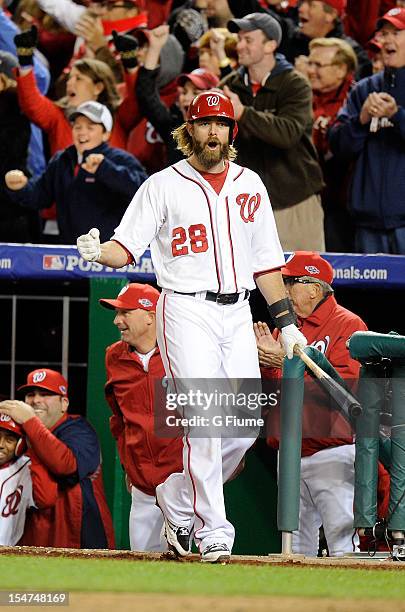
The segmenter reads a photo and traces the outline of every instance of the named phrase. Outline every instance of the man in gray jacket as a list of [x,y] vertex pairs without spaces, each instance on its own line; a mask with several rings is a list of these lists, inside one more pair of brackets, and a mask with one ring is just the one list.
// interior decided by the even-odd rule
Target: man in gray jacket
[[240,68],[222,81],[224,92],[231,98],[239,128],[236,144],[238,151],[238,162],[257,172],[261,177],[269,192],[281,243],[285,251],[304,250],[323,251],[325,247],[322,209],[319,194],[323,186],[322,174],[311,138],[312,126],[312,92],[308,81],[293,68],[276,50],[281,41],[282,34],[279,23],[270,15],[262,13],[253,13],[241,19],[234,19],[228,22],[228,30],[239,33],[237,48]]

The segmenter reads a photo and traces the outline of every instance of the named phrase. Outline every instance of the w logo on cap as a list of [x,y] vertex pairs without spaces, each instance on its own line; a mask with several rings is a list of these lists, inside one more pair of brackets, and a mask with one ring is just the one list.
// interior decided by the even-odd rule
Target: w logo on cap
[[206,98],[208,106],[212,107],[218,105],[220,100],[218,95],[211,95]]
[[33,374],[32,381],[34,383],[40,383],[44,381],[46,377],[46,372],[44,371],[38,371]]

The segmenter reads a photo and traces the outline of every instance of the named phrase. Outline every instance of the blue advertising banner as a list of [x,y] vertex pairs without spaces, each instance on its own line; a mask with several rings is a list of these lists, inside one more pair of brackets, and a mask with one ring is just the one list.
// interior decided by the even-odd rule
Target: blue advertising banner
[[0,278],[13,280],[24,279],[42,279],[69,280],[83,278],[103,277],[136,279],[153,281],[155,276],[149,250],[144,253],[139,265],[129,265],[119,269],[114,269],[95,262],[89,262],[81,258],[77,249],[73,246],[51,245],[27,245],[7,244],[1,243],[0,248]]
[[[72,246],[34,245],[4,244],[0,243],[0,279],[16,280],[21,279],[44,279],[67,280],[98,277],[125,278],[132,280],[154,281],[155,277],[149,249],[145,252],[138,265],[129,265],[119,269],[115,269],[93,262],[87,262],[81,258],[76,248]],[[323,256],[331,263],[334,269],[334,286],[351,287],[398,288],[405,287],[405,256],[391,255],[382,255],[340,254],[328,253]]]

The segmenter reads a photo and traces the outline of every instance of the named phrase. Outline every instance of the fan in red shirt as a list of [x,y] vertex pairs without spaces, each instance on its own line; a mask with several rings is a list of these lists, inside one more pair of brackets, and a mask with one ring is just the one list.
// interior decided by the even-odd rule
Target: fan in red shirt
[[[306,375],[306,386],[304,398],[300,496],[300,509],[299,530],[293,534],[293,552],[316,557],[319,543],[319,527],[323,525],[330,556],[339,556],[352,551],[354,479],[354,446],[351,428],[338,411],[332,411],[329,407],[329,400],[322,390]],[[354,332],[368,329],[361,318],[337,303],[331,286],[333,279],[333,270],[331,265],[316,252],[296,251],[281,270],[287,290],[300,324],[300,329],[307,339],[309,344],[322,352],[337,371],[349,384],[358,378],[360,364],[349,356],[346,342]],[[280,378],[284,354],[276,334],[273,338],[265,324],[261,323],[255,325],[260,360],[263,367],[262,374],[264,378]],[[276,413],[270,413],[268,444],[278,448],[278,421]]]
[[107,382],[105,389],[106,397],[113,413],[110,419],[111,432],[117,442],[118,451],[132,497],[132,502],[129,520],[129,532],[131,549],[141,551],[167,551],[167,542],[161,535],[163,524],[163,515],[156,505],[155,488],[171,474],[183,470],[182,454],[183,444],[181,438],[160,438],[155,429],[155,409],[158,405],[160,391],[164,402],[165,390],[165,371],[157,344],[155,311],[160,292],[148,284],[130,283],[122,289],[116,299],[100,299],[101,306],[115,310],[114,322],[121,334],[121,340],[108,347],[106,353]]
[[[89,423],[81,416],[66,414],[69,405],[67,381],[59,372],[44,368],[28,373],[26,384],[17,389],[25,395],[25,401],[7,400],[0,404],[1,412],[8,415],[21,426],[30,446],[28,453],[34,465],[39,462],[47,470],[47,483],[40,486],[47,492],[46,507],[29,510],[27,514],[24,533],[19,545],[54,547],[98,549],[115,548],[112,521],[103,490],[100,449],[96,433]],[[45,476],[32,471],[33,490],[36,490],[37,478]]]

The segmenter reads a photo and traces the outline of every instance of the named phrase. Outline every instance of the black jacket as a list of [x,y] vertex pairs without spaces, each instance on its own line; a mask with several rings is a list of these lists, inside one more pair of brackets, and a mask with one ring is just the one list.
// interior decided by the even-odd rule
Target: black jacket
[[157,83],[157,78],[159,73],[159,69],[150,70],[140,66],[136,87],[136,94],[142,113],[154,127],[167,147],[167,153],[168,165],[172,165],[184,158],[184,155],[178,150],[171,134],[173,130],[181,125],[184,121],[182,114],[178,106],[174,103],[169,109],[161,100]]
[[16,169],[20,170],[27,174],[27,157],[31,131],[30,124],[27,118],[22,114],[18,102],[16,89],[9,89],[0,93],[0,242],[37,242],[39,238],[39,229],[40,225],[38,213],[34,211],[30,211],[16,204],[12,199],[4,181],[4,176],[8,171]]
[[73,145],[55,154],[43,175],[37,179],[31,179],[25,188],[18,191],[7,191],[12,199],[24,206],[35,209],[49,208],[55,200],[57,207],[57,219],[60,231],[60,244],[75,244],[78,236],[89,231],[93,227],[99,227],[101,241],[107,241],[112,235],[134,194],[147,177],[145,170],[137,159],[131,154],[104,143],[93,149],[85,152],[84,159],[91,153],[101,153],[106,157],[93,175],[77,165],[77,152]]
[[239,97],[245,109],[238,122],[239,132],[235,143],[238,151],[238,162],[259,174],[269,193],[273,208],[285,208],[301,202],[312,195],[320,192],[323,186],[322,175],[315,148],[312,142],[312,91],[307,79],[295,70],[281,55],[276,55],[276,64],[265,83],[254,96],[250,85],[247,70],[241,68],[222,81],[221,85],[228,85]]

